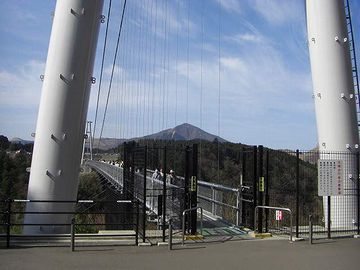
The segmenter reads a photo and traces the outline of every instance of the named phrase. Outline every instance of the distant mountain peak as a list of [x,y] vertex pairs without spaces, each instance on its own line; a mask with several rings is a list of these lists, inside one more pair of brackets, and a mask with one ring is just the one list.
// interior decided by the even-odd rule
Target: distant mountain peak
[[213,141],[216,139],[220,141],[218,142],[226,142],[226,140],[222,138],[215,135],[209,133],[195,126],[188,123],[183,123],[173,128],[167,129],[154,134],[149,135],[142,137],[145,139],[168,140],[173,140],[177,141],[184,140],[184,141],[200,139],[208,141]]

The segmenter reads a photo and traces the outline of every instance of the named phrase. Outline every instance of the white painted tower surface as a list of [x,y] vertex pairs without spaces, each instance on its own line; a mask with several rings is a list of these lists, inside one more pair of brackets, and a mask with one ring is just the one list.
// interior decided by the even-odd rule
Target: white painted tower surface
[[[89,99],[94,61],[103,4],[103,0],[57,0],[51,34],[41,97],[37,123],[35,140],[28,191],[28,200],[76,200],[78,188],[78,178],[85,124]],[[24,221],[25,224],[69,224],[72,216],[67,214],[60,215],[54,214],[41,215],[27,214]],[[26,211],[69,212],[74,211],[74,205],[67,203],[31,203],[27,203]],[[34,226],[24,226],[24,234],[61,233],[69,232],[70,226],[55,226],[36,225]]]
[[[344,0],[306,0],[308,39],[314,94],[319,147],[321,159],[344,159],[344,196],[331,196],[331,226],[337,228],[352,226],[356,216],[356,196],[353,196],[356,188],[356,159],[354,153],[358,152],[359,137],[357,121],[355,95],[349,46],[344,4]],[[327,212],[326,196],[324,197],[325,214]],[[345,154],[337,154],[333,152],[340,152]],[[324,218],[327,220],[327,213]],[[329,152],[333,154],[324,154]]]

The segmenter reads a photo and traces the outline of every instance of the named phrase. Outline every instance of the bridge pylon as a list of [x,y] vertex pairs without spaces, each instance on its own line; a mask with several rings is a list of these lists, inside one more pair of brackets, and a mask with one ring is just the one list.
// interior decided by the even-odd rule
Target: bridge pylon
[[[95,55],[103,4],[103,0],[57,0],[54,16],[48,52],[37,123],[34,147],[28,191],[28,200],[44,200],[53,201],[76,200],[78,188],[78,177],[90,92]],[[70,231],[70,226],[64,226],[70,223],[72,214],[56,214],[58,212],[73,212],[74,203],[61,203],[29,202],[26,208],[26,212],[51,212],[55,214],[28,214],[24,218],[24,224],[36,224],[31,226],[24,226],[24,234],[66,233]]]

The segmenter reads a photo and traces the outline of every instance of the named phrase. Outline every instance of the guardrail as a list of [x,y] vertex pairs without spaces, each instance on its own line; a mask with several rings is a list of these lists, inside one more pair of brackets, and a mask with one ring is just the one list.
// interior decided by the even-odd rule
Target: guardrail
[[[236,212],[236,220],[230,222],[237,226],[241,226],[242,212],[242,207],[243,203],[253,203],[253,200],[247,192],[251,188],[247,186],[241,186],[241,188],[234,188],[222,185],[199,180],[198,183],[198,198],[202,204],[202,208],[216,216],[223,216],[219,214],[218,207],[224,207]],[[103,176],[108,179],[111,184],[118,185],[122,188],[123,182],[122,178],[123,168],[107,163],[89,160],[87,163],[90,167],[98,169]],[[147,169],[147,175],[146,179],[147,183],[147,188],[154,193],[147,196],[146,206],[154,212],[158,214],[157,203],[157,195],[162,194],[163,180],[153,179],[152,177],[154,170]],[[168,196],[171,196],[171,193],[177,190],[181,191],[183,188],[166,182]],[[227,196],[234,197],[236,199],[234,204],[227,203],[222,200]],[[143,175],[135,171],[135,178],[143,179]],[[178,176],[177,177],[180,181],[185,179],[184,177]],[[143,200],[141,195],[138,199]],[[247,194],[249,198],[245,198]]]
[[198,209],[200,209],[201,213],[200,224],[200,232],[202,236],[203,230],[203,208],[198,206],[199,207],[195,207],[184,210],[182,214],[183,218],[182,219],[182,245],[184,245],[185,237],[185,214],[188,212],[194,211]]
[[[71,230],[71,234],[66,234],[56,235],[56,237],[70,237],[72,250],[75,245],[75,230],[76,226],[103,226],[120,225],[124,226],[135,227],[135,234],[117,234],[105,235],[107,236],[124,236],[128,237],[131,236],[135,237],[135,245],[138,245],[139,229],[139,202],[137,201],[124,200],[108,201],[80,200],[63,200],[59,201],[45,200],[36,200],[14,199],[9,199],[5,200],[1,200],[0,203],[6,204],[5,210],[0,213],[5,217],[2,226],[5,227],[6,231],[5,235],[0,235],[0,237],[6,237],[6,247],[10,248],[11,238],[46,237],[50,237],[55,236],[50,234],[38,235],[27,235],[11,234],[11,227],[20,226],[70,226]],[[60,212],[50,211],[35,212],[31,211],[13,211],[11,206],[15,203],[63,203],[86,204],[102,203],[125,204],[132,204],[135,209],[136,210],[132,213],[136,215],[135,222],[117,223],[101,223],[97,222],[87,223],[76,223],[74,217],[71,221],[71,223],[52,223],[40,224],[11,222],[12,216],[15,215],[24,215],[28,214],[41,215],[55,214],[62,215],[75,215],[79,214],[84,215],[93,215],[100,214],[98,215],[113,214],[125,214],[128,212],[114,211],[93,211],[89,212],[79,211],[64,211]],[[103,237],[104,235],[93,235],[92,233],[91,237]],[[81,236],[87,236],[86,234]]]
[[278,210],[285,211],[290,213],[290,242],[294,241],[293,240],[293,235],[292,212],[289,208],[274,207],[270,206],[257,206],[255,207],[254,218],[254,233],[256,230],[256,217],[257,211],[259,208],[263,209],[267,209]]

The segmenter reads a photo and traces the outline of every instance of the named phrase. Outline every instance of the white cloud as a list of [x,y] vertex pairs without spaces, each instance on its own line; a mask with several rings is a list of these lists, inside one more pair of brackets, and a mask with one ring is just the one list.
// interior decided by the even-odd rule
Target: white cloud
[[4,70],[0,70],[0,106],[3,107],[29,108],[38,105],[40,100],[40,95],[41,91],[42,83],[39,76],[44,73],[45,63],[34,60],[30,60],[20,67],[17,67],[15,71]]
[[242,34],[237,34],[233,36],[228,37],[225,39],[241,44],[245,42],[257,43],[261,43],[265,40],[264,39],[261,35],[257,34],[258,35],[251,33],[244,33]]
[[248,4],[252,7],[262,16],[269,22],[273,24],[283,24],[289,21],[294,20],[298,20],[304,16],[304,9],[302,5],[301,6],[302,1],[294,0],[250,0]]
[[241,12],[241,8],[240,1],[238,0],[216,0],[226,11],[239,13]]

